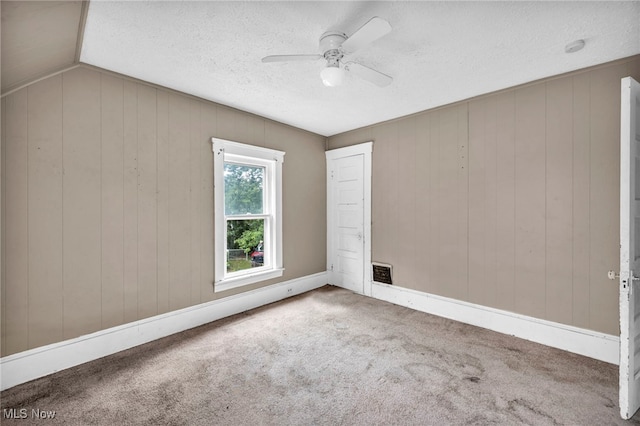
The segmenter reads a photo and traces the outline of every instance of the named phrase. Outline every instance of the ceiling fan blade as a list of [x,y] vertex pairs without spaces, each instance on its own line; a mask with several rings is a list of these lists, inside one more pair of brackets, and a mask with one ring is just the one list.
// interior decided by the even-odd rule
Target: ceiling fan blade
[[308,54],[304,55],[277,55],[267,56],[261,59],[263,63],[274,62],[301,61],[308,60],[316,60],[324,58],[319,54]]
[[341,47],[345,53],[352,53],[385,35],[391,31],[391,25],[384,19],[377,17],[373,17],[342,43]]
[[393,82],[393,78],[387,75],[355,62],[349,62],[344,65],[346,70],[351,72],[359,77],[368,81],[378,86],[383,87],[387,86]]

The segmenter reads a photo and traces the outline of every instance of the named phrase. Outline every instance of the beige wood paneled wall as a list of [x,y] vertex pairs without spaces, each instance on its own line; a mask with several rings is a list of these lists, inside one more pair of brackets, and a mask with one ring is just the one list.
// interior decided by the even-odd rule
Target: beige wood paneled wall
[[635,57],[508,90],[328,138],[330,149],[373,140],[372,259],[394,265],[395,285],[615,335],[619,334],[617,283],[607,280],[607,271],[619,269],[619,163],[620,79],[630,75],[640,80],[640,57]]
[[[326,193],[324,156],[325,138],[238,111],[91,68],[82,66],[36,83],[2,98],[2,356],[223,297],[238,292],[213,293],[213,161],[210,140],[211,136],[278,149],[285,151],[283,194],[285,280],[325,271]],[[252,289],[275,282],[273,280],[247,287]]]

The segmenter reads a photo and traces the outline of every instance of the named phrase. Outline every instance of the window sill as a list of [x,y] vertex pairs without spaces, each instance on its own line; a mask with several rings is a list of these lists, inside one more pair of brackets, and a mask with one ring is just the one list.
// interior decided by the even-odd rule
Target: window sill
[[283,276],[284,268],[272,269],[270,270],[252,274],[243,275],[236,277],[228,278],[220,281],[216,281],[214,287],[214,292],[220,292],[266,280]]

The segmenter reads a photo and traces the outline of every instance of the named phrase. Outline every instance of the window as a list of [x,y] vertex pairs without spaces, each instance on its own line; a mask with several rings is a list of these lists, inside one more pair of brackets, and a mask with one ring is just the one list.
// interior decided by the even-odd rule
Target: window
[[214,157],[215,245],[215,278],[214,291],[221,291],[281,276],[283,272],[282,251],[281,177],[284,152],[212,138]]

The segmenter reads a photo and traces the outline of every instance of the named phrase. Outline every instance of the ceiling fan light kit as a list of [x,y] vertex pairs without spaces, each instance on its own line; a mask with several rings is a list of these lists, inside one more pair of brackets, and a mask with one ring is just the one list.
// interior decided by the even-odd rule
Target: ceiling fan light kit
[[328,87],[335,87],[341,85],[344,79],[345,71],[337,66],[328,66],[322,70],[320,74],[323,84]]
[[339,47],[346,38],[345,34],[330,33],[326,33],[321,37],[320,44],[321,47],[324,51],[324,57],[327,61],[327,65],[320,73],[321,80],[326,87],[335,87],[341,85],[344,79],[345,70],[340,68],[340,61],[344,56]]
[[389,85],[393,80],[390,76],[355,62],[347,62],[342,68],[340,64],[345,54],[351,53],[373,42],[391,31],[391,25],[385,20],[375,16],[350,36],[340,32],[326,32],[320,38],[320,49],[323,54],[287,55],[275,55],[262,58],[263,63],[308,60],[317,60],[323,58],[327,61],[327,65],[320,73],[323,84],[328,87],[339,86],[343,82],[345,73],[349,71],[361,78],[381,87]]

